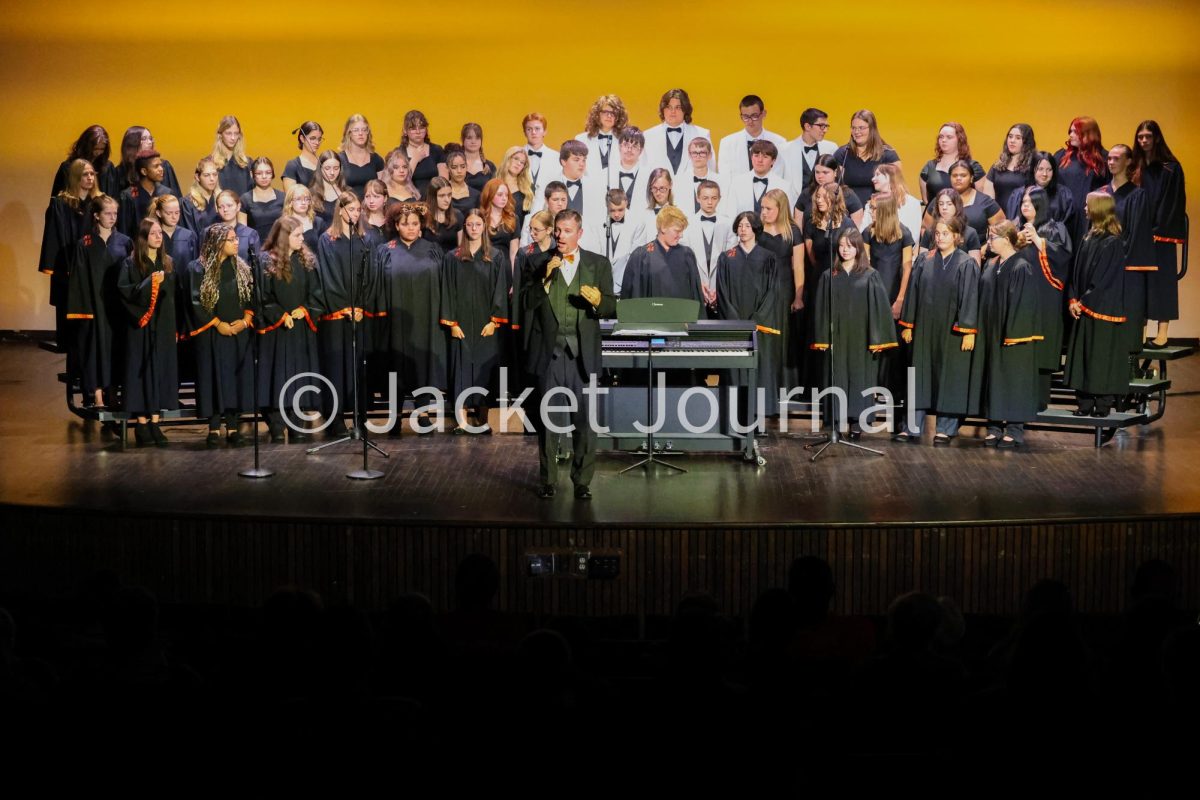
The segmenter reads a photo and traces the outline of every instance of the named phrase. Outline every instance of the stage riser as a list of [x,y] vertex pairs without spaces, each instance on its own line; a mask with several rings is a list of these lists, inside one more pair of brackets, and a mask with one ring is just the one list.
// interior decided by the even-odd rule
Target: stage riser
[[[331,604],[347,602],[364,609],[381,609],[402,592],[427,594],[440,611],[452,607],[455,567],[464,556],[478,552],[491,556],[501,569],[500,609],[538,615],[667,616],[688,591],[714,595],[724,615],[746,615],[762,590],[786,585],[787,566],[800,555],[820,555],[834,566],[837,584],[836,610],[845,613],[882,614],[895,596],[914,589],[955,598],[967,613],[1014,614],[1024,591],[1041,577],[1057,578],[1070,586],[1080,611],[1111,614],[1123,607],[1137,564],[1156,557],[1173,565],[1180,577],[1179,599],[1186,608],[1200,607],[1200,521],[1194,518],[1059,525],[916,528],[809,528],[744,530],[524,529],[280,523],[87,515],[7,507],[0,539],[0,592],[67,598],[98,570],[114,570],[125,583],[147,586],[164,602],[258,606],[277,586],[296,585],[316,590]],[[622,552],[621,576],[612,582],[525,576],[525,553],[566,549]]]

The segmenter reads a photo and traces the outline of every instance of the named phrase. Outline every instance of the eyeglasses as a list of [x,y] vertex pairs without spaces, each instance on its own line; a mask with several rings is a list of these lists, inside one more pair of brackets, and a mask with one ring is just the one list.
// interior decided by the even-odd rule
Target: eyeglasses
[[822,129],[828,129],[830,126],[830,124],[826,122],[827,123],[814,123],[813,126]]
[[611,115],[616,116],[616,111],[612,109],[601,109],[599,112],[600,115]]
[[743,122],[756,122],[762,118],[762,113],[756,113],[754,114],[741,114],[740,117]]
[[708,151],[700,150],[690,150],[688,155],[695,156],[707,156],[709,155]]
[[322,135],[309,135],[304,137],[306,141],[311,143],[318,144],[324,141],[325,137]]
[[354,134],[364,134],[369,132],[369,128],[361,127],[358,127],[350,129],[349,133]]
[[870,130],[869,126],[851,126],[851,131],[854,133],[866,133]]

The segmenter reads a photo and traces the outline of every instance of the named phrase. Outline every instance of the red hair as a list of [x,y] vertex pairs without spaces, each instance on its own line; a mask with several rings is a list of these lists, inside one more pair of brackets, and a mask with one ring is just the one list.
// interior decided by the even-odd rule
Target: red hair
[[[944,122],[938,129],[939,136],[942,127],[950,127],[956,132],[958,159],[961,160],[971,161],[970,149],[964,127],[959,122]],[[935,149],[934,156],[935,160],[941,158],[943,154],[941,151],[936,136],[935,138]]]
[[[486,228],[490,229],[491,210],[493,201],[501,186],[508,187],[501,178],[493,178],[485,184],[480,196],[479,209],[482,213]],[[503,229],[510,233],[516,230],[516,215],[514,209],[514,200],[510,189],[509,199],[502,211],[500,224]]]
[[1068,137],[1063,155],[1059,164],[1059,168],[1066,168],[1070,163],[1073,157],[1077,157],[1089,173],[1100,175],[1106,167],[1106,163],[1102,150],[1100,129],[1095,119],[1087,116],[1081,116],[1072,120],[1070,127],[1078,136],[1080,143],[1078,148],[1072,147]]

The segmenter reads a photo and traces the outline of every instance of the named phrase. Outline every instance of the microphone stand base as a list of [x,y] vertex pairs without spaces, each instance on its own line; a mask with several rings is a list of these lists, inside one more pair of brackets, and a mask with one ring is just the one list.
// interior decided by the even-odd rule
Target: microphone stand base
[[239,471],[239,476],[247,478],[268,478],[274,475],[274,471],[266,468],[255,467]]

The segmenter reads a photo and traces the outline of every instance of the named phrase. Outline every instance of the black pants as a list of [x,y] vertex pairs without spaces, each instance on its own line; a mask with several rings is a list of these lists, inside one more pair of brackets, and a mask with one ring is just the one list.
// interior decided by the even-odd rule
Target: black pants
[[1095,395],[1079,392],[1078,397],[1079,409],[1087,415],[1102,417],[1108,416],[1116,401],[1116,395]]
[[[582,359],[557,347],[544,374],[538,376],[537,385],[538,405],[531,413],[542,415],[542,399],[553,389],[566,389],[554,393],[547,404],[553,407],[568,405],[570,396],[574,398],[575,412],[547,412],[545,421],[560,428],[572,425],[572,460],[570,478],[575,485],[589,485],[594,474],[596,441],[595,423],[588,400],[582,393],[588,377],[584,372]],[[539,476],[542,484],[556,484],[558,476],[557,456],[559,449],[560,433],[550,432],[540,420],[537,426],[539,441]]]

